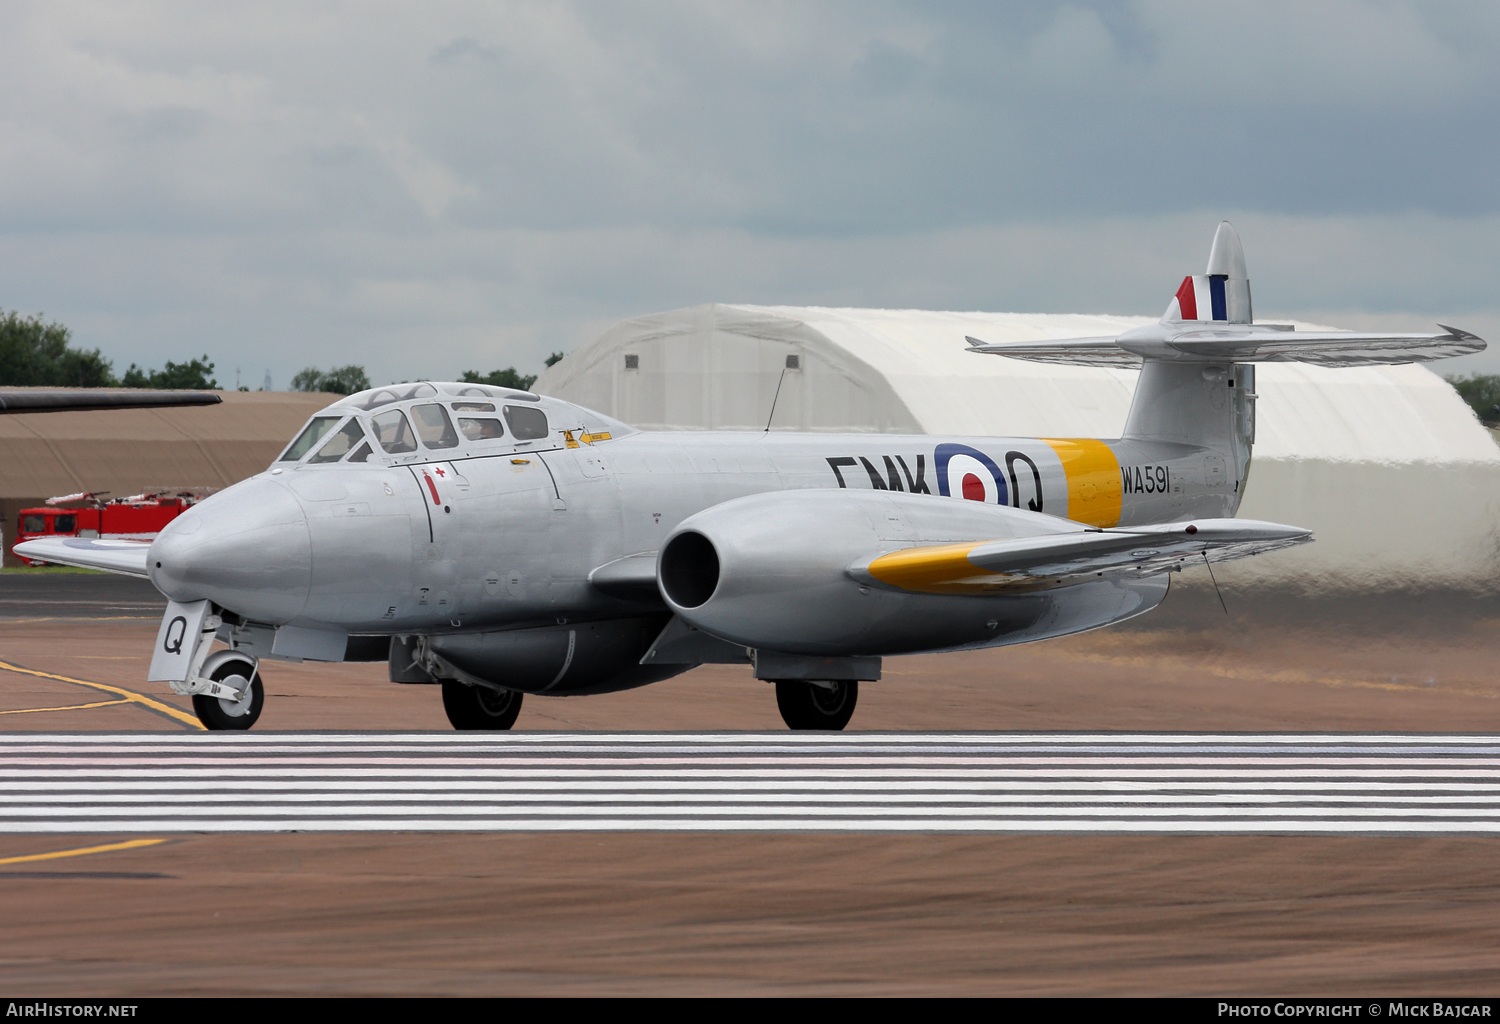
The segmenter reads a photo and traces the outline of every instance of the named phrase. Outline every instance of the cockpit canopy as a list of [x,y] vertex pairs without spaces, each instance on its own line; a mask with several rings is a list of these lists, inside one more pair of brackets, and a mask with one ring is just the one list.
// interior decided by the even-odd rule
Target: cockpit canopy
[[622,423],[570,404],[516,389],[462,382],[417,382],[374,388],[348,396],[316,415],[277,460],[277,465],[381,462],[385,464],[415,462],[428,458],[446,459],[548,447],[548,440],[576,446],[575,433],[585,439],[619,437],[635,431]]

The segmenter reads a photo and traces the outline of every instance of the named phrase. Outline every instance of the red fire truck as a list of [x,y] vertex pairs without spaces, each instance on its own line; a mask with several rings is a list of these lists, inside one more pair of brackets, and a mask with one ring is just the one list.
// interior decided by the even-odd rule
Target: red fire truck
[[[191,493],[166,494],[144,494],[106,500],[92,492],[49,498],[46,507],[23,509],[18,516],[17,543],[42,537],[67,536],[146,540],[153,539],[162,528],[199,500],[199,496]],[[60,507],[74,502],[86,502],[83,507]],[[46,564],[22,558],[23,565]]]

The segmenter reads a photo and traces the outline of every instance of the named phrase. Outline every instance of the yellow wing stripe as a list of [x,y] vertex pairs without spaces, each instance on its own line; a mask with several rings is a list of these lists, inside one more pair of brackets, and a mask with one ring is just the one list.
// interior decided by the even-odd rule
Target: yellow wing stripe
[[1119,523],[1122,505],[1122,487],[1119,463],[1112,450],[1102,441],[1091,439],[1042,439],[1059,456],[1067,479],[1069,503],[1067,517],[1071,520],[1102,528],[1114,527]]
[[927,593],[968,593],[995,589],[1002,579],[968,561],[969,553],[988,541],[977,541],[955,544],[926,546],[901,550],[878,557],[866,568],[870,575],[881,582],[909,591]]

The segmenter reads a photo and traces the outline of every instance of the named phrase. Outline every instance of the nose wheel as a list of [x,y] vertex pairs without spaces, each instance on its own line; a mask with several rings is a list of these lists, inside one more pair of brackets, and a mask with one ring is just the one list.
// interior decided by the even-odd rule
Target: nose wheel
[[515,691],[502,691],[480,686],[469,686],[455,680],[444,679],[441,684],[445,713],[456,730],[509,730],[517,719],[522,703],[522,693]]
[[778,708],[787,726],[794,730],[819,730],[836,731],[844,729],[852,717],[858,695],[858,684],[854,681],[826,681],[776,680],[775,685]]
[[[248,730],[256,723],[264,704],[264,688],[257,668],[252,668],[244,662],[234,661],[220,666],[209,674],[211,679],[240,691],[241,697],[235,700],[202,694],[194,695],[192,699],[195,713],[204,726],[210,731]],[[254,679],[246,679],[246,672],[253,673]]]

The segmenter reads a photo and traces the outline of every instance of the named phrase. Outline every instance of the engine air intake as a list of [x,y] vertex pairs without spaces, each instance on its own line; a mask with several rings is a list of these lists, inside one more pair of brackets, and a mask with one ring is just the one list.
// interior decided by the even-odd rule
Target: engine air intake
[[720,562],[713,544],[701,533],[686,531],[672,539],[662,551],[660,563],[660,584],[666,596],[674,603],[683,608],[696,608],[707,602],[717,588],[720,572]]

